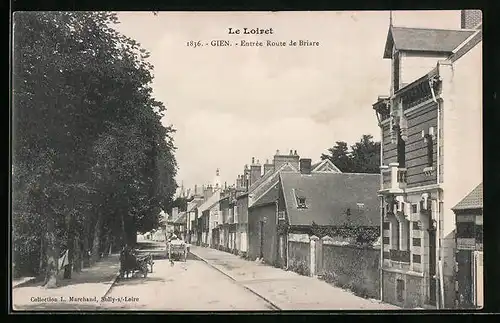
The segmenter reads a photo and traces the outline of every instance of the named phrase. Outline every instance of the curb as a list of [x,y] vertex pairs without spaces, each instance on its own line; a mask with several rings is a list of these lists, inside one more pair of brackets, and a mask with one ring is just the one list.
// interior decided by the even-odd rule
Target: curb
[[109,286],[109,287],[105,293],[102,297],[103,298],[107,296],[116,283],[120,275],[119,271],[112,280],[110,285]]
[[204,262],[212,268],[218,271],[233,281],[240,286],[249,291],[263,300],[269,304],[273,307],[273,309],[278,311],[282,311],[282,309],[271,301],[265,297],[259,294],[253,290],[246,286],[240,283],[234,278],[233,277],[222,270],[213,265],[208,261],[202,257],[192,252],[189,253],[194,256],[196,258]]
[[35,281],[36,279],[36,277],[32,277],[32,278],[26,280],[18,283],[16,284],[13,283],[12,285],[12,289],[13,289],[17,288],[22,287]]

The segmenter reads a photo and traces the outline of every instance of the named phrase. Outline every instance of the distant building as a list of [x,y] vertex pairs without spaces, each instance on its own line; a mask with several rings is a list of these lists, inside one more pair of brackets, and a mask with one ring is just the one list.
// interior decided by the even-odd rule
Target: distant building
[[483,184],[481,183],[453,208],[456,218],[456,245],[457,249],[456,256],[457,268],[456,287],[456,299],[457,307],[464,308],[468,308],[475,307],[480,308],[484,305],[483,300],[483,288],[484,290],[483,278]]

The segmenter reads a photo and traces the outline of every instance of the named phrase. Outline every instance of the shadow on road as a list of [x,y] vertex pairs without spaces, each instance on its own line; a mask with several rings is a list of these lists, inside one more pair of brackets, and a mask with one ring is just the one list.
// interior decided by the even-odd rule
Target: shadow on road
[[143,277],[139,277],[119,278],[117,280],[115,286],[131,285],[146,284],[150,282],[165,282],[167,281],[163,278],[159,277],[151,277],[149,276],[145,278]]
[[[119,264],[117,260],[117,256],[112,257],[114,258],[103,259],[91,267],[83,269],[80,273],[74,272],[73,271],[71,279],[65,279],[61,277],[58,280],[58,288],[73,285],[94,283],[111,284],[111,280],[119,270]],[[37,280],[18,285],[16,288],[35,287],[41,287],[43,284],[43,279],[37,279]]]

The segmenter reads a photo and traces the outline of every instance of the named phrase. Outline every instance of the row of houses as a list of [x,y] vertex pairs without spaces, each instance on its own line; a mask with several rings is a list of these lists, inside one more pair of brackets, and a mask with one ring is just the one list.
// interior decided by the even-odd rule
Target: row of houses
[[284,154],[277,151],[272,160],[262,165],[254,158],[249,166],[245,165],[234,186],[221,185],[217,178],[214,184],[195,191],[186,211],[178,219],[178,230],[190,243],[218,249],[252,259],[260,259],[268,264],[309,274],[320,274],[361,286],[384,301],[403,307],[437,308],[476,307],[482,306],[482,86],[482,37],[481,10],[462,10],[460,28],[454,30],[397,27],[390,24],[382,58],[391,60],[391,84],[388,96],[380,96],[373,105],[382,137],[380,174],[343,174],[329,159],[313,164],[311,159],[301,158],[294,150]]

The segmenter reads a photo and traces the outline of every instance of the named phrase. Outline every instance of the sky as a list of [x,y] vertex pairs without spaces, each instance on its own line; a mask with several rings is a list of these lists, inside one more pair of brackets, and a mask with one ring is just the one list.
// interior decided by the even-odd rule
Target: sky
[[[155,98],[163,102],[167,108],[163,121],[164,125],[172,125],[177,130],[174,136],[178,167],[177,183],[187,188],[212,183],[219,167],[222,183],[233,184],[245,165],[250,164],[253,156],[262,164],[279,150],[284,153],[295,149],[300,156],[315,161],[339,140],[352,144],[360,139],[363,134],[370,134],[377,140],[381,139],[372,105],[379,95],[388,95],[390,83],[390,61],[382,59],[389,23],[389,11],[329,12],[159,12],[156,16],[151,12],[120,12],[117,30],[139,42],[151,55],[149,60],[154,66],[154,81],[152,85]],[[394,26],[460,29],[460,11],[393,11]],[[205,43],[214,40],[242,41],[273,40],[289,42],[303,40],[319,42],[318,47],[188,47],[187,42],[193,40]],[[228,35],[229,28],[273,28],[273,35]]]

